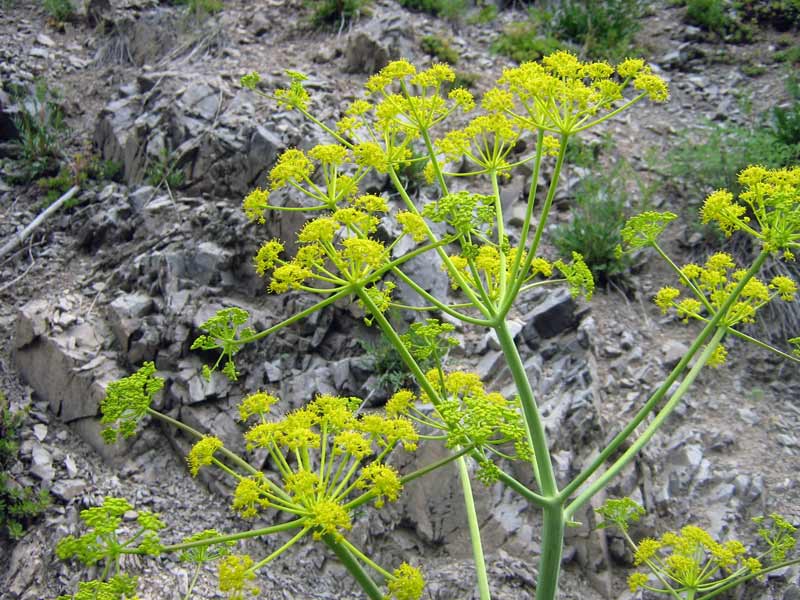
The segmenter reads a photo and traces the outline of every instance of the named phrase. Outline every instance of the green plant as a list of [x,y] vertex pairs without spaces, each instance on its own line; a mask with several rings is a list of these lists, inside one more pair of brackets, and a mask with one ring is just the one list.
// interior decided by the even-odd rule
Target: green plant
[[221,0],[174,0],[175,4],[184,5],[187,7],[187,12],[196,18],[201,19],[209,15],[215,14],[221,11],[223,7],[223,4]]
[[723,36],[731,26],[733,22],[732,18],[727,15],[727,4],[725,0],[686,0],[686,21],[691,24],[701,27],[719,34]]
[[532,18],[548,35],[561,40],[567,40],[577,45],[586,56],[594,58],[618,59],[630,54],[633,36],[638,31],[643,10],[643,3],[639,0],[567,0],[550,5],[550,8],[532,10]]
[[184,174],[182,170],[176,169],[177,158],[171,156],[169,151],[165,146],[162,150],[157,159],[150,163],[146,170],[145,178],[150,185],[155,186],[166,185],[169,191],[177,189],[184,183]]
[[450,20],[457,20],[465,13],[467,6],[467,0],[398,0],[399,4],[405,8],[428,13],[436,16],[440,16]]
[[774,58],[778,61],[792,64],[796,64],[800,63],[800,45],[796,45],[779,51],[774,54]]
[[[73,186],[81,186],[89,179],[97,181],[113,181],[121,175],[122,164],[115,161],[104,161],[95,156],[91,156],[87,159],[85,155],[76,154],[68,164],[63,166],[56,176],[43,178],[37,182],[39,186],[45,193],[45,199],[42,204],[44,208],[53,203]],[[64,202],[64,208],[71,208],[80,201],[76,198]]]
[[311,19],[313,26],[341,29],[360,16],[368,14],[368,8],[369,0],[309,0],[307,4],[313,8]]
[[472,14],[467,20],[469,24],[487,24],[495,20],[498,10],[496,5],[491,3],[481,6],[477,13]]
[[[269,508],[273,525],[167,543],[154,514],[135,531],[119,517],[131,507],[123,500],[110,501],[84,517],[89,533],[59,542],[58,554],[92,564],[105,563],[105,570],[91,585],[109,585],[108,577],[121,577],[122,554],[151,555],[206,547],[213,551],[229,542],[286,532],[293,537],[258,561],[243,553],[219,558],[219,589],[234,599],[253,592],[255,574],[304,537],[320,541],[338,558],[370,600],[418,600],[425,593],[422,570],[405,561],[391,571],[360,549],[350,531],[359,512],[394,501],[407,483],[453,462],[461,481],[479,598],[488,600],[490,591],[468,460],[476,466],[475,477],[484,484],[502,484],[542,515],[541,537],[536,574],[536,600],[556,599],[566,530],[664,425],[704,368],[723,364],[729,339],[755,340],[740,330],[769,303],[794,300],[798,284],[783,275],[764,282],[758,277],[769,256],[792,260],[800,245],[800,168],[769,170],[755,165],[740,173],[741,198],[721,190],[709,195],[701,210],[701,221],[718,225],[726,236],[736,231],[750,236],[757,251],[752,263],[738,266],[729,254],[715,253],[703,264],[676,265],[667,255],[658,239],[677,215],[650,210],[630,218],[621,230],[623,252],[650,250],[665,259],[681,289],[665,286],[654,298],[658,308],[698,325],[699,332],[680,361],[586,468],[559,485],[542,415],[508,320],[519,296],[540,286],[565,285],[574,296],[592,297],[595,282],[581,255],[551,262],[540,255],[568,146],[575,137],[645,100],[667,101],[667,84],[637,58],[616,65],[585,63],[570,53],[558,52],[541,61],[506,70],[496,86],[484,93],[480,111],[466,123],[452,114],[476,110],[474,97],[464,89],[446,91],[456,74],[442,63],[420,72],[406,60],[393,61],[366,82],[367,95],[352,102],[338,123],[327,125],[309,111],[310,97],[303,74],[288,70],[289,84],[269,95],[258,92],[259,75],[252,73],[242,79],[243,86],[307,117],[332,138],[306,151],[292,147],[281,154],[269,175],[269,190],[255,189],[243,200],[244,213],[253,223],[262,223],[276,211],[308,211],[310,217],[297,234],[297,251],[290,257],[280,239],[265,240],[253,260],[272,293],[299,291],[317,296],[319,302],[259,332],[251,325],[249,312],[237,307],[222,308],[204,323],[192,347],[219,355],[201,370],[204,377],[240,377],[239,350],[339,301],[353,300],[363,309],[366,323],[379,329],[414,376],[416,388],[396,391],[381,412],[360,413],[359,399],[320,395],[286,415],[274,408],[279,399],[263,390],[248,394],[239,404],[240,421],[253,423],[244,435],[247,448],[268,456],[275,470],[263,471],[228,448],[215,434],[200,432],[152,408],[153,397],[165,385],[152,362],[109,386],[101,407],[106,442],[133,435],[145,415],[177,427],[197,441],[186,458],[191,474],[212,465],[235,484],[231,509],[247,519]],[[448,358],[454,324],[495,336],[515,385],[511,397],[488,390],[477,374],[454,368]],[[515,248],[506,229],[499,180],[522,166],[531,176],[526,212]],[[413,452],[420,442],[444,444],[445,458],[403,475],[387,461],[392,450]],[[410,261],[431,259],[434,254],[459,298],[439,298],[414,277]],[[413,199],[398,176],[415,152],[428,158],[425,174],[438,188],[433,197]],[[373,169],[388,176],[404,207],[392,211],[386,197],[358,192],[359,185]],[[410,335],[401,335],[386,315],[391,310],[415,311],[429,317],[412,325]],[[749,562],[733,584],[800,561],[780,559],[761,566]],[[693,581],[683,581],[672,597],[697,600],[713,597]],[[795,350],[783,351],[757,340],[758,346],[800,363],[800,337],[790,340]],[[413,305],[399,303],[393,295],[400,282],[420,297]],[[306,204],[286,206],[286,192],[308,196]],[[544,199],[536,194],[547,160],[548,182]],[[609,519],[635,509],[623,504]],[[789,547],[785,537],[775,545]],[[749,205],[754,218],[744,218]]]
[[458,61],[459,56],[457,51],[453,49],[448,40],[438,35],[427,35],[422,38],[421,42],[421,46],[424,52],[442,61],[451,65],[455,65]]
[[735,0],[734,5],[742,20],[756,23],[763,26],[769,26],[781,31],[786,31],[800,27],[800,1],[796,0]]
[[43,80],[38,80],[30,94],[17,90],[13,97],[19,109],[13,119],[15,126],[19,133],[19,138],[16,142],[20,153],[19,165],[21,172],[18,178],[23,181],[31,181],[43,175],[56,172],[63,157],[62,146],[68,133],[68,129],[56,95]]
[[43,0],[43,6],[46,12],[57,22],[65,22],[71,20],[74,16],[75,10],[70,0]]
[[553,37],[540,35],[538,26],[531,22],[513,23],[503,31],[492,44],[491,48],[493,52],[506,56],[518,63],[540,60],[544,56],[556,51],[562,47],[561,43]]
[[772,128],[776,140],[788,148],[794,148],[794,154],[790,160],[800,159],[800,82],[796,76],[792,77],[788,77],[786,81],[786,87],[790,97],[791,104],[787,107],[775,106],[772,111]]
[[618,167],[608,175],[590,176],[581,180],[575,193],[575,198],[572,210],[571,220],[555,229],[553,242],[563,257],[571,257],[574,251],[580,253],[598,283],[604,286],[611,280],[620,278],[629,268],[629,259],[627,255],[619,253],[622,237],[621,233],[626,221],[626,207],[631,203],[625,187],[626,183]]
[[14,540],[21,538],[26,528],[46,509],[50,502],[49,494],[44,490],[35,493],[30,487],[23,486],[16,482],[10,473],[10,468],[17,462],[19,446],[19,430],[25,420],[26,413],[22,411],[12,412],[9,408],[5,395],[0,391],[0,534],[5,535]]

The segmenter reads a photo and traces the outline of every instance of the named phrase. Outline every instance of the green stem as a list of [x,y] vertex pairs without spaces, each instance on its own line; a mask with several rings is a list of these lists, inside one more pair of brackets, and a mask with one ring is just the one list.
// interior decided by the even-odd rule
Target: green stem
[[538,565],[539,571],[536,587],[536,600],[555,600],[558,592],[558,584],[563,551],[563,544],[565,524],[565,516],[561,504],[553,504],[543,509],[543,523],[541,543],[541,552]]
[[325,543],[335,554],[371,600],[383,600],[384,595],[362,566],[348,549],[331,535],[324,535],[322,538]]
[[279,548],[247,570],[251,572],[254,572],[268,564],[298,541],[309,531],[309,527],[306,526],[288,541]]
[[548,444],[545,430],[525,368],[507,324],[505,320],[501,320],[494,328],[516,386],[534,453],[533,461],[535,462],[534,472],[541,492],[544,497],[554,497],[558,494],[557,485],[550,457]]
[[590,466],[585,469],[568,484],[561,493],[562,498],[566,499],[578,489],[616,451],[654,409],[671,387],[720,322],[727,311],[733,304],[746,283],[756,274],[769,254],[762,251],[746,274],[720,309],[701,331],[684,356],[673,369],[667,378],[623,430],[619,432],[609,444],[595,459]]
[[[305,519],[296,519],[285,523],[239,533],[220,536],[165,546],[162,552],[173,552],[190,548],[205,546],[239,540],[282,532],[301,527],[304,523]],[[139,552],[130,552],[138,554]]]
[[796,558],[788,561],[774,564],[757,572],[753,572],[729,581],[712,591],[697,598],[697,600],[709,600],[730,589],[738,586],[745,582],[758,577],[761,577],[765,574],[777,570],[783,569],[787,567],[800,564],[800,558]]
[[478,588],[481,600],[490,600],[491,596],[490,593],[485,561],[481,539],[480,527],[478,521],[469,474],[464,456],[458,458],[456,462],[458,469],[463,491],[466,514],[470,533],[471,542],[476,574],[478,582]]
[[719,327],[691,369],[665,405],[658,413],[642,434],[603,474],[594,481],[572,502],[567,507],[566,514],[569,519],[578,508],[579,508],[599,491],[608,485],[609,481],[619,473],[624,467],[647,443],[661,426],[677,405],[686,391],[693,383],[700,372],[720,343],[726,332],[726,327]]

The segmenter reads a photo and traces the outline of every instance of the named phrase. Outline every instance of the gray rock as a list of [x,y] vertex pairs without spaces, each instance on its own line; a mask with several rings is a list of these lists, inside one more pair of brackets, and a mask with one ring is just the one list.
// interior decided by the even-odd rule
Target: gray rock
[[560,289],[547,296],[544,301],[534,308],[525,318],[526,323],[521,332],[524,341],[533,347],[537,346],[541,338],[548,339],[576,327],[579,322],[576,313],[577,305],[567,289]]
[[685,343],[671,339],[664,342],[661,347],[664,367],[668,370],[673,369],[680,361],[688,351],[689,347]]

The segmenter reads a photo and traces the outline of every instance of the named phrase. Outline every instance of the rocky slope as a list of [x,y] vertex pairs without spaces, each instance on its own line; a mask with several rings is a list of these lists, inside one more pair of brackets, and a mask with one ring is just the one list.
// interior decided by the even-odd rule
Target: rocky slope
[[[42,520],[17,544],[2,542],[2,588],[9,598],[45,598],[72,591],[81,574],[52,556],[55,540],[78,529],[78,511],[114,494],[167,516],[176,541],[196,529],[237,530],[237,521],[228,515],[225,484],[215,479],[192,481],[181,460],[190,442],[152,424],[127,448],[111,449],[100,443],[95,415],[104,384],[153,357],[170,384],[159,402],[192,426],[216,432],[232,448],[242,445],[234,405],[249,390],[265,387],[282,397],[282,409],[297,407],[317,392],[367,396],[376,387],[370,360],[357,339],[375,340],[354,306],[337,305],[246,352],[241,364],[249,365],[239,386],[217,377],[207,384],[198,376],[202,358],[188,350],[202,321],[229,303],[249,308],[260,328],[308,304],[301,296],[267,296],[249,261],[264,236],[290,239],[300,222],[296,217],[271,221],[266,231],[249,225],[239,209],[242,196],[262,180],[278,153],[291,146],[311,147],[323,137],[294,114],[275,110],[237,85],[243,73],[261,71],[267,90],[282,84],[284,67],[307,72],[321,119],[338,116],[340,103],[354,98],[367,76],[389,56],[429,62],[418,42],[424,35],[443,32],[461,54],[459,69],[478,74],[477,91],[487,88],[508,62],[488,51],[502,24],[523,18],[521,12],[503,11],[496,22],[483,25],[455,24],[404,10],[388,0],[375,1],[372,12],[338,35],[308,28],[302,3],[281,0],[259,3],[228,1],[219,15],[197,22],[179,8],[135,1],[90,4],[94,28],[84,18],[56,31],[36,4],[19,2],[0,13],[2,86],[43,78],[63,91],[63,106],[75,136],[71,153],[90,140],[96,152],[123,165],[123,182],[85,186],[76,206],[54,216],[18,250],[0,260],[0,384],[14,407],[32,406],[22,444],[23,463],[11,474],[20,485],[48,487],[55,501]],[[776,511],[800,523],[797,459],[800,452],[797,368],[739,347],[724,370],[705,373],[678,412],[608,493],[636,497],[651,513],[638,532],[646,536],[693,521],[720,535],[754,539],[749,517]],[[518,308],[518,341],[540,397],[561,478],[575,473],[677,362],[692,334],[683,325],[664,318],[648,303],[667,273],[651,260],[642,266],[627,297],[614,290],[598,294],[589,305],[575,303],[563,291],[527,298]],[[728,48],[729,62],[714,62],[721,46],[681,22],[681,8],[654,2],[638,39],[658,70],[671,81],[672,100],[665,106],[641,106],[608,127],[621,153],[646,173],[645,149],[667,149],[679,128],[698,126],[704,118],[742,120],[735,96],[747,89],[759,111],[784,94],[782,71],[771,62],[772,40]],[[379,513],[368,513],[355,530],[355,539],[387,565],[413,555],[424,555],[431,599],[472,598],[471,569],[458,480],[453,474],[410,484],[398,503]],[[539,538],[536,514],[510,493],[497,486],[476,491],[496,599],[533,598],[533,561],[529,557]],[[591,530],[591,509],[568,537],[562,598],[625,598],[626,557],[618,538]],[[295,547],[259,577],[265,598],[357,598],[344,570],[316,545]],[[474,367],[494,389],[507,390],[511,380],[493,339],[464,330],[453,361]],[[0,183],[0,242],[29,223],[40,209],[37,188]],[[192,574],[189,567],[166,558],[142,565],[142,598],[181,598]],[[744,598],[800,598],[796,568],[747,587]],[[170,165],[185,175],[176,191],[146,185],[146,174],[167,149]],[[436,265],[421,264],[415,276],[447,293]],[[219,598],[211,570],[200,581],[195,598]],[[520,204],[523,182],[512,179],[502,191],[512,207]],[[416,458],[421,465],[441,457],[442,450],[426,445]],[[674,232],[673,250],[684,253],[689,229]],[[664,192],[652,200],[658,207],[681,210]],[[279,547],[280,540],[253,543],[254,555]],[[746,76],[741,66],[763,64],[769,68],[760,76]],[[378,191],[386,184],[378,178],[370,184]]]

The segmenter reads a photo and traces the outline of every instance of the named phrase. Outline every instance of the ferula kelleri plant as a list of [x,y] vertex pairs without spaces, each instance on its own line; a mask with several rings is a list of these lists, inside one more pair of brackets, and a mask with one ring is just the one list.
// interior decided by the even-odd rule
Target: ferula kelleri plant
[[[293,256],[280,239],[264,240],[253,261],[270,294],[300,292],[318,297],[318,303],[260,332],[249,325],[249,313],[238,307],[225,308],[205,323],[193,347],[218,353],[218,360],[204,368],[204,377],[239,377],[238,350],[346,298],[361,306],[366,320],[393,344],[416,380],[416,388],[396,391],[381,413],[361,410],[359,399],[328,396],[309,397],[307,406],[285,414],[270,391],[253,391],[239,406],[246,447],[268,453],[272,469],[264,472],[227,448],[213,432],[199,432],[151,408],[151,401],[163,384],[151,362],[131,376],[111,384],[101,408],[108,441],[133,435],[141,418],[150,414],[197,439],[187,458],[190,474],[214,466],[232,482],[231,510],[247,520],[267,509],[284,513],[271,526],[222,535],[210,529],[184,540],[166,542],[160,517],[141,511],[136,523],[120,519],[131,505],[117,498],[81,513],[89,533],[60,541],[58,555],[104,566],[100,578],[82,584],[77,599],[108,589],[108,598],[133,598],[135,581],[120,569],[122,555],[175,553],[193,563],[217,561],[220,590],[233,599],[258,595],[255,574],[304,537],[328,546],[371,600],[417,600],[424,594],[425,576],[418,556],[396,565],[379,565],[348,536],[362,506],[380,508],[398,498],[407,482],[455,462],[462,484],[479,598],[491,598],[470,474],[483,484],[503,483],[541,513],[540,549],[537,557],[536,600],[556,599],[565,530],[581,509],[607,486],[664,423],[703,368],[725,362],[727,338],[753,339],[739,327],[754,320],[766,303],[794,301],[797,283],[782,275],[763,282],[757,275],[767,259],[792,260],[800,241],[800,168],[769,170],[753,165],[739,175],[744,191],[738,199],[721,189],[703,204],[701,220],[717,223],[724,233],[743,231],[759,249],[751,265],[738,265],[729,254],[715,253],[702,265],[675,265],[659,243],[659,236],[677,215],[650,211],[631,218],[622,231],[623,253],[651,247],[674,271],[677,285],[660,290],[655,304],[701,326],[685,356],[591,464],[562,487],[557,482],[540,409],[507,320],[516,300],[538,286],[566,285],[573,295],[591,298],[595,283],[580,254],[551,262],[541,248],[569,142],[584,131],[613,118],[641,101],[666,102],[668,85],[640,59],[628,59],[615,66],[602,62],[582,62],[567,51],[507,70],[479,104],[466,89],[451,89],[453,69],[440,63],[420,72],[406,60],[393,61],[366,82],[366,95],[352,102],[334,125],[315,118],[303,74],[287,70],[288,86],[268,94],[261,91],[257,73],[243,77],[243,86],[305,116],[329,136],[328,144],[285,150],[262,186],[244,198],[243,210],[256,225],[265,223],[274,211],[304,211],[310,218],[297,234]],[[751,554],[739,542],[718,542],[696,527],[637,543],[627,536],[627,520],[640,517],[640,508],[624,498],[602,509],[603,523],[620,527],[634,553],[636,565],[650,570],[630,576],[632,590],[659,590],[673,598],[704,599],[786,563],[795,530],[777,515],[762,530],[771,552]],[[488,389],[476,374],[449,368],[447,358],[455,325],[494,331],[517,388],[513,398]],[[507,232],[499,182],[521,166],[532,176],[521,230]],[[435,257],[457,296],[455,303],[428,292],[408,265],[426,256]],[[421,442],[445,444],[448,457],[407,474],[392,466],[392,452],[413,452]],[[411,161],[419,162],[436,193],[426,200],[414,200],[399,175]],[[237,540],[281,533],[287,540],[269,555],[252,557],[234,550]],[[402,206],[398,211],[385,196],[361,192],[362,181],[373,170],[388,177]],[[391,308],[425,315],[403,336],[386,315]],[[417,294],[417,304],[398,301],[395,291],[402,284]],[[756,342],[790,360],[800,360],[800,338],[793,339],[798,349],[784,351]],[[536,194],[546,160],[552,172],[543,199]],[[531,486],[513,475],[529,468]],[[509,469],[512,460],[526,465]]]

